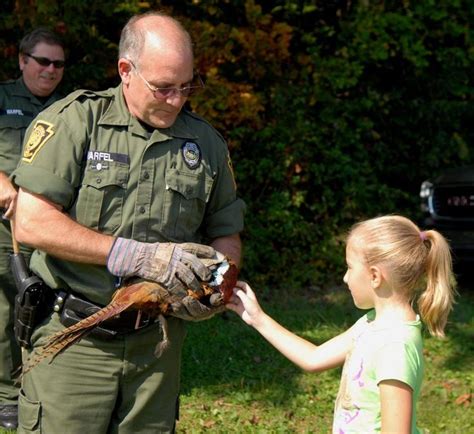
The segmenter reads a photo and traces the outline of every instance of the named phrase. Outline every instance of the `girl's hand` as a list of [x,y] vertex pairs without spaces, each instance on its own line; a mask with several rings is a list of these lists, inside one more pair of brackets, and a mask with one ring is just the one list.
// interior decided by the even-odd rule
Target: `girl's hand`
[[255,327],[259,325],[265,314],[261,308],[254,293],[248,284],[242,281],[238,281],[235,288],[233,290],[234,293],[226,307],[231,310],[237,313],[242,319],[245,322],[249,325]]

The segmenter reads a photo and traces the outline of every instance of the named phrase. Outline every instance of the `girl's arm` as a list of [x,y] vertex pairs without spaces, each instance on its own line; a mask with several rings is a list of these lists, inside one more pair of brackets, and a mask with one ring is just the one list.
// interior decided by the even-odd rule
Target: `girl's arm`
[[397,380],[384,380],[379,383],[381,406],[381,433],[390,433],[411,434],[413,390],[407,384]]
[[264,312],[259,305],[256,296],[248,284],[238,281],[234,290],[234,295],[227,306],[231,310],[237,313],[245,322],[253,327],[270,343],[286,357],[304,370],[313,372],[317,371],[321,371],[341,365],[344,361],[351,344],[351,329],[341,334],[319,346],[313,344],[287,330]]

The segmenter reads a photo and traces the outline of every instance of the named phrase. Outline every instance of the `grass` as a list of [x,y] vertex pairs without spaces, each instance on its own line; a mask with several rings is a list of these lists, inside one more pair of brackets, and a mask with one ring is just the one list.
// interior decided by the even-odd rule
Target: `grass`
[[[318,374],[306,374],[293,365],[271,347],[253,330],[247,326],[234,314],[229,312],[225,316],[190,326],[183,361],[183,379],[181,403],[181,416],[178,426],[178,433],[327,433],[331,431],[333,404],[338,390],[340,369]],[[442,341],[427,336],[425,340],[426,374],[418,409],[418,426],[426,433],[463,433],[474,432],[474,413],[472,407],[474,352],[474,291],[465,289],[459,298],[447,329],[447,339]],[[330,292],[319,290],[302,294],[275,294],[271,300],[269,294],[261,294],[262,304],[269,313],[294,332],[317,343],[325,340],[344,330],[363,314],[354,307],[347,290],[336,289]]]
[[[223,315],[204,322],[190,324],[183,358],[181,413],[177,428],[177,433],[328,433],[331,429],[333,405],[338,390],[340,369],[318,374],[304,373],[293,365],[271,347],[253,330],[247,326],[231,311]],[[462,291],[447,329],[447,338],[443,341],[428,337],[425,341],[426,373],[418,410],[419,427],[425,434],[474,432],[474,413],[472,407],[474,352],[474,290]],[[302,293],[293,294],[260,292],[261,303],[269,313],[288,328],[302,336],[315,342],[321,342],[341,332],[363,314],[354,308],[349,293],[339,287],[329,291],[316,288]]]

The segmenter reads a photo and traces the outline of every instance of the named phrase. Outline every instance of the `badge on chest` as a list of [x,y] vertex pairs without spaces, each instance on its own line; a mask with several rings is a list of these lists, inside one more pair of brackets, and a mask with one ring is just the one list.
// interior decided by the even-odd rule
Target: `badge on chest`
[[193,170],[199,167],[201,162],[202,154],[201,150],[198,144],[194,142],[186,142],[182,145],[181,150],[183,159],[188,168]]

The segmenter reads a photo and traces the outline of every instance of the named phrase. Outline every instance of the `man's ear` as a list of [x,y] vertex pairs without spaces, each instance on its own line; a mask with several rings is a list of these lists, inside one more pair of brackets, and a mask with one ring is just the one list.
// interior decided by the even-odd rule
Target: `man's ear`
[[118,61],[118,71],[120,76],[123,83],[123,84],[128,85],[130,80],[131,70],[132,72],[132,66],[128,60],[124,58],[120,58]]
[[371,284],[372,288],[375,289],[379,288],[382,284],[384,280],[384,277],[381,268],[377,266],[370,266],[369,271],[370,272]]
[[23,55],[25,54],[20,53],[18,56],[19,66],[19,67],[22,72],[25,65],[27,62],[27,56]]

